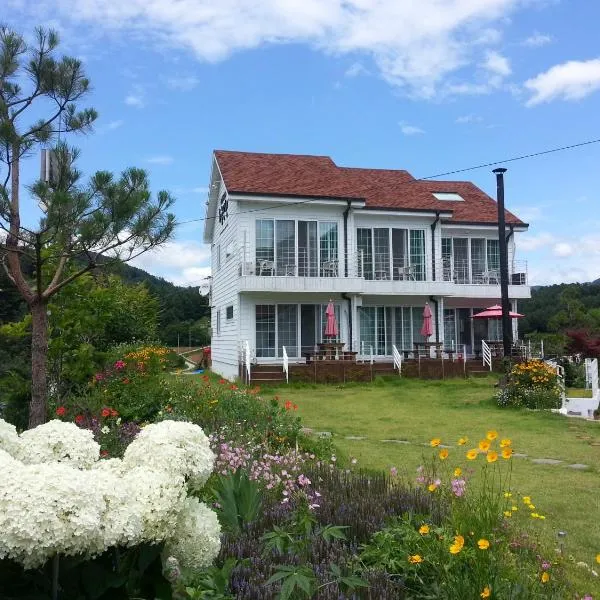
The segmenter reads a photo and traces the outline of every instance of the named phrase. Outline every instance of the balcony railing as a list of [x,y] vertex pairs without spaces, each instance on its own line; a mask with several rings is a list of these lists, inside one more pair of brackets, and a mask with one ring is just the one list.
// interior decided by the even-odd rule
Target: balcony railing
[[[362,252],[349,254],[347,262],[341,252],[337,258],[328,257],[322,260],[315,257],[311,259],[301,256],[299,261],[296,256],[269,258],[258,257],[253,260],[248,260],[243,256],[240,261],[239,274],[243,276],[274,277],[339,278],[356,278],[375,281],[437,282],[446,282],[461,285],[500,285],[500,269],[475,262],[458,262],[439,259],[432,265],[429,257],[419,257],[411,263],[384,255],[365,256]],[[509,285],[528,286],[527,261],[511,260],[509,264]]]

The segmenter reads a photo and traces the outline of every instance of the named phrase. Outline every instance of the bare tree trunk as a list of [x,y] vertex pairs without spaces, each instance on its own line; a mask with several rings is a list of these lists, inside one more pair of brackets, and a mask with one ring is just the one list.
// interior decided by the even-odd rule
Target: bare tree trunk
[[31,349],[32,367],[32,383],[29,416],[29,429],[46,422],[47,408],[47,367],[48,345],[48,327],[47,302],[39,301],[31,305],[32,323],[32,345]]

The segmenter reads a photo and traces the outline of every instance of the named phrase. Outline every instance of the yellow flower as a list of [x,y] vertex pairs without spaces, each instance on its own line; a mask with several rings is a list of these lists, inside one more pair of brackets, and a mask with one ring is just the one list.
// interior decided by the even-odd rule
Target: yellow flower
[[498,459],[498,455],[497,452],[493,451],[489,451],[487,455],[487,462],[491,463],[496,461]]
[[532,519],[533,518],[537,518],[540,516],[537,513],[533,512],[531,514]]
[[441,460],[445,460],[448,456],[449,454],[447,449],[441,449],[439,453],[439,457]]
[[524,496],[522,499],[525,504],[531,504],[531,497],[529,496]]
[[550,576],[548,572],[544,571],[541,576],[541,581],[542,583],[546,583],[550,580]]
[[512,493],[507,491],[507,492],[504,493],[504,497],[506,498],[510,498],[512,497]]
[[600,553],[596,555],[596,561],[599,565],[600,564]]
[[454,536],[454,542],[450,547],[449,549],[450,553],[454,554],[458,554],[462,549],[464,545],[464,537],[460,535],[456,535],[458,536]]
[[428,490],[431,492],[435,492],[435,491],[437,488],[437,486],[433,483],[428,485]]
[[424,524],[419,529],[419,533],[422,535],[426,535],[430,533],[430,529],[428,525]]
[[466,454],[466,458],[469,460],[474,460],[477,458],[478,454],[478,453],[477,449],[470,449]]
[[512,516],[512,512],[510,511],[504,511],[504,513],[503,513],[506,518],[510,518]]
[[489,548],[490,544],[490,543],[487,539],[481,538],[483,539],[479,539],[477,543],[480,550],[486,550]]
[[531,510],[535,510],[535,505],[531,504],[531,503],[526,506]]
[[460,445],[461,446],[466,444],[468,440],[468,438],[466,437],[461,437],[458,441],[458,445]]
[[408,559],[409,563],[414,564],[418,564],[422,562],[423,562],[423,558],[418,554],[416,554],[408,557]]
[[460,477],[462,474],[462,469],[460,467],[456,467],[454,471],[454,477]]
[[503,448],[501,454],[503,459],[510,459],[513,453],[513,452],[512,448],[508,447],[504,447],[506,448]]
[[516,506],[512,506],[512,509],[510,510],[514,511],[518,511],[518,507]]
[[430,441],[430,446],[432,447],[436,447],[440,445],[441,443],[441,439],[439,438],[435,438]]
[[505,438],[500,441],[500,447],[505,448],[511,446],[512,443],[510,439],[506,438]]
[[481,440],[478,445],[479,449],[483,452],[487,452],[489,450],[490,446],[490,442],[487,440]]
[[489,586],[486,586],[480,594],[480,597],[484,599],[489,598],[491,595],[491,590]]
[[498,434],[495,430],[491,430],[487,432],[486,437],[488,440],[492,441],[496,439],[498,435]]
[[543,515],[538,515],[538,518],[542,520],[545,520],[546,517]]

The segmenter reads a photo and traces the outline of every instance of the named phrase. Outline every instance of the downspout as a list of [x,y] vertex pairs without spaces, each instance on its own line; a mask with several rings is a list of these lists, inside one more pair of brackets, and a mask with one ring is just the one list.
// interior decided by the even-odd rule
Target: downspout
[[353,350],[353,326],[352,301],[349,295],[345,292],[341,294],[342,298],[348,301],[349,329],[349,351],[352,352]]
[[[348,217],[351,206],[351,200],[347,199],[347,206],[343,214],[344,240],[344,248],[345,252],[344,257],[344,274],[347,279],[348,277],[349,270],[348,265],[349,252],[348,249]],[[348,301],[349,329],[349,349],[351,353],[353,350],[353,325],[352,302],[347,293],[341,293],[342,298]]]
[[348,219],[348,215],[351,208],[351,200],[347,200],[347,206],[343,213],[344,241],[344,248],[345,252],[344,259],[344,269],[345,277],[348,278],[348,254],[349,256],[348,247],[348,225],[347,227]]
[[[434,297],[430,295],[429,299],[435,306],[436,331],[436,343],[440,343],[440,327],[439,320],[440,322],[439,315],[439,304],[438,300]],[[442,318],[442,322],[443,324],[443,320]]]
[[431,230],[432,238],[431,242],[432,248],[432,280],[435,281],[436,279],[436,275],[435,252],[435,232],[437,224],[440,220],[440,214],[438,210],[436,213],[436,217],[435,221],[431,225]]
[[[506,237],[506,241],[507,253],[508,251],[508,245],[510,240],[514,235],[514,225],[509,225],[509,232],[507,236]],[[515,257],[513,252],[510,258],[511,263],[510,268],[511,278],[514,271],[514,263]]]

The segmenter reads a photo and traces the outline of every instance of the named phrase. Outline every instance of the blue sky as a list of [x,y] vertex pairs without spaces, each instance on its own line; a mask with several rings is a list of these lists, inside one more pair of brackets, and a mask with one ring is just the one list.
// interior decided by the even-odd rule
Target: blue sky
[[[8,0],[4,0],[2,20],[27,35],[36,24],[50,25],[61,33],[63,52],[82,58],[94,89],[87,102],[101,113],[94,135],[68,140],[82,149],[81,167],[87,174],[99,169],[119,171],[131,165],[148,169],[154,190],[169,189],[177,199],[175,211],[179,221],[203,217],[213,148],[268,152],[327,154],[339,165],[407,169],[417,178],[600,137],[600,50],[597,43],[600,3],[582,0],[219,0],[53,0]],[[600,144],[508,164],[506,206],[531,225],[529,233],[518,235],[519,258],[528,260],[532,284],[593,280],[600,277],[600,216],[598,209]],[[174,241],[158,253],[138,259],[136,265],[179,284],[197,284],[208,272],[208,248],[201,243],[202,223],[181,226]],[[473,181],[493,196],[496,182],[488,167],[455,177]],[[38,173],[38,159],[30,159],[22,178],[32,180]],[[28,221],[37,218],[32,205],[25,209]]]

